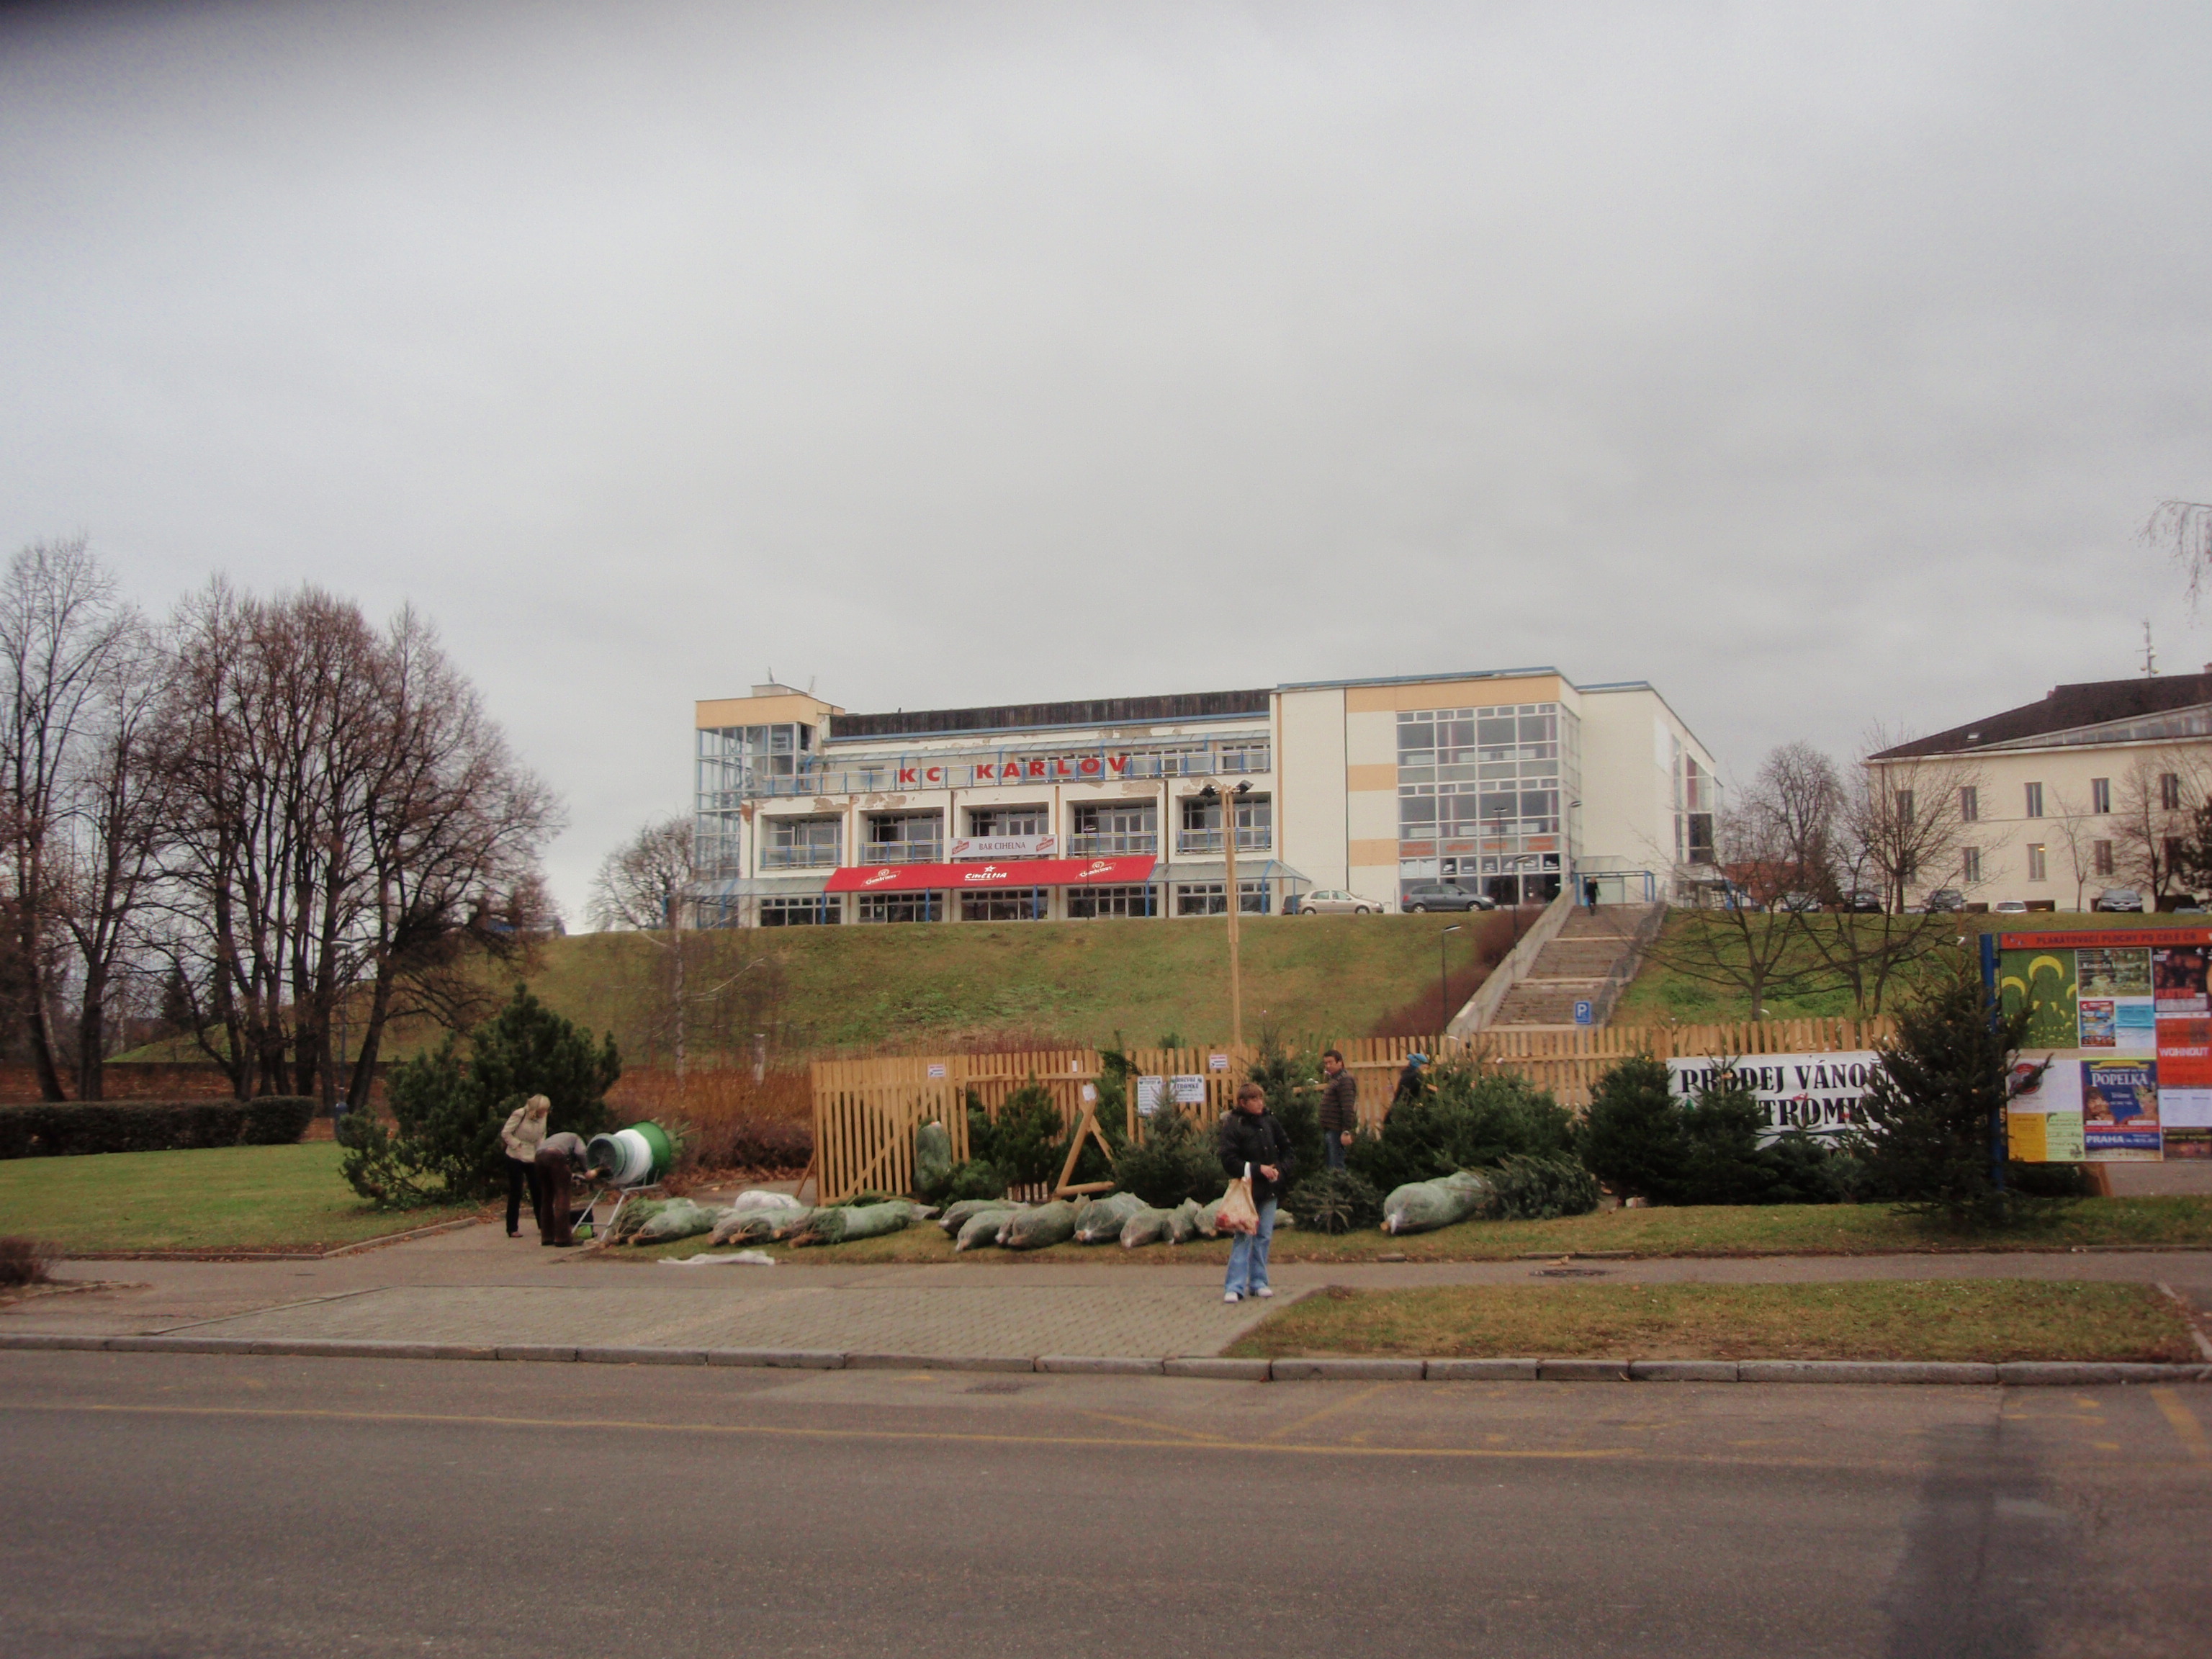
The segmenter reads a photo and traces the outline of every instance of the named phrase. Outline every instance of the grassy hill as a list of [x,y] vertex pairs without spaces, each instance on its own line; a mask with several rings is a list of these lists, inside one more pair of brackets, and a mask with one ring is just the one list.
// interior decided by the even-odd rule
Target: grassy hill
[[[1231,1029],[1224,919],[739,930],[687,935],[685,971],[694,1011],[687,1036],[696,1061],[720,1049],[737,1060],[750,1054],[752,1031],[769,1030],[782,1054],[1000,1043],[1147,1044],[1171,1033],[1192,1043],[1225,1039]],[[1395,1018],[1423,1031],[1434,1029],[1442,920],[1428,916],[1246,917],[1242,927],[1245,1030],[1249,1040],[1268,1028],[1287,1036],[1363,1036]],[[659,936],[596,933],[552,942],[526,980],[548,1005],[596,1030],[612,1030],[626,1056],[641,1065],[664,1061],[669,1054],[670,957]],[[1447,941],[1453,1007],[1469,995],[1510,939],[1510,918],[1480,918]]]

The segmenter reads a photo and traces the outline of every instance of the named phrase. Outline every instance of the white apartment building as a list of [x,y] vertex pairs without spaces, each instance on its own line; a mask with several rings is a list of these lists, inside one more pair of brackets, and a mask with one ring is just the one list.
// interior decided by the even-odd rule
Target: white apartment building
[[857,714],[781,684],[696,705],[698,921],[710,926],[1183,916],[1225,913],[1232,851],[1240,908],[1270,915],[1315,888],[1346,890],[1391,910],[1414,883],[1446,880],[1507,902],[1549,899],[1565,881],[1596,881],[1604,902],[1671,896],[1685,868],[1711,861],[1715,761],[1654,689],[1640,682],[1579,686],[1542,667],[1041,704]]
[[1955,845],[1941,868],[1923,870],[1911,888],[1916,897],[1938,887],[1959,887],[1972,902],[2016,901],[2061,910],[2091,909],[2106,888],[2135,888],[2148,908],[2162,894],[2171,905],[2186,892],[2169,874],[2175,843],[2193,833],[2191,817],[2212,778],[2212,666],[2204,673],[2058,685],[2040,700],[1876,753],[1866,763],[1883,789],[1917,794],[1923,811],[1935,791],[1944,795],[1940,809],[1956,816]]

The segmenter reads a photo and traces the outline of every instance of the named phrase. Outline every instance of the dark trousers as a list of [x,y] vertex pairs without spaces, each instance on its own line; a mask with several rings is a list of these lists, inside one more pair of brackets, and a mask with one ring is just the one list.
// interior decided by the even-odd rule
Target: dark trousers
[[1328,1169],[1340,1170],[1346,1168],[1347,1150],[1340,1131],[1327,1131],[1322,1136]]
[[538,1170],[533,1163],[509,1157],[506,1159],[508,1176],[508,1193],[507,1213],[507,1231],[511,1237],[518,1232],[520,1199],[526,1186],[534,1220],[542,1227],[544,1202],[541,1183]]
[[568,1160],[562,1152],[541,1151],[537,1156],[535,1169],[543,1195],[538,1218],[542,1244],[565,1245],[574,1243],[570,1210],[572,1176]]

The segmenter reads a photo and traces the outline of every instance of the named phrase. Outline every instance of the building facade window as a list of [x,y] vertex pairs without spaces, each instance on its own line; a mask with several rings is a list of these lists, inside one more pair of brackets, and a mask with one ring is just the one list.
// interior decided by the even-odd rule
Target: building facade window
[[1960,788],[1960,816],[1962,822],[1971,823],[1978,822],[1978,787],[1968,786]]
[[2046,880],[2045,845],[2039,843],[2031,843],[2027,846],[2027,878],[2031,883],[2041,883]]
[[[1181,825],[1176,848],[1179,854],[1222,851],[1224,800],[1206,801],[1189,796],[1181,803]],[[1236,845],[1238,851],[1269,850],[1273,847],[1271,798],[1261,795],[1227,798],[1237,831]]]
[[2159,776],[2159,787],[2161,811],[2179,811],[2182,804],[2181,781],[2178,774],[2164,773]]
[[840,860],[842,820],[833,817],[805,818],[777,817],[764,820],[767,842],[760,850],[760,866],[765,870],[836,866]]
[[2031,819],[2042,817],[2044,814],[2044,788],[2041,781],[2027,782],[2024,787],[2025,804],[2025,816]]
[[[1179,916],[1226,915],[1226,882],[1180,883],[1175,886],[1175,914]],[[1239,911],[1249,915],[1267,915],[1271,911],[1271,897],[1267,882],[1239,880]]]
[[759,926],[766,927],[836,924],[843,920],[842,895],[779,895],[763,897],[759,902]]
[[2110,840],[2098,840],[2093,842],[2093,866],[2095,875],[2108,877],[2115,874],[2114,843]]
[[1914,821],[1915,807],[1914,792],[1909,788],[1896,791],[1895,797],[1897,817],[1900,824],[1910,826]]
[[1977,884],[1982,880],[1980,848],[1968,846],[1961,848],[1961,878],[1969,884]]
[[1158,890],[1153,885],[1123,885],[1120,886],[1078,886],[1066,889],[1066,914],[1070,919],[1090,919],[1107,917],[1152,917],[1158,915]]
[[1012,806],[997,806],[973,809],[969,811],[970,835],[978,837],[1022,836],[1042,836],[1048,834],[1048,808],[1043,805]]
[[962,921],[1001,921],[1043,920],[1048,914],[1050,889],[1036,888],[962,892],[960,911]]
[[2092,813],[2098,815],[2108,815],[2112,811],[2111,781],[2109,778],[2092,778],[2090,784]]
[[[1565,801],[1579,791],[1579,720],[1556,702],[1402,712],[1396,716],[1400,803],[1400,874],[1401,880],[1434,878],[1440,858],[1492,860],[1560,852],[1565,842]],[[1678,772],[1674,786],[1679,797],[1684,784]]]
[[933,890],[864,894],[858,896],[856,922],[878,924],[943,921],[945,913],[945,893]]
[[874,815],[868,819],[866,843],[862,850],[861,862],[871,865],[934,862],[941,859],[943,851],[942,816],[939,812],[914,814]]
[[1109,856],[1158,853],[1158,804],[1147,801],[1088,803],[1074,805],[1067,851],[1075,856]]

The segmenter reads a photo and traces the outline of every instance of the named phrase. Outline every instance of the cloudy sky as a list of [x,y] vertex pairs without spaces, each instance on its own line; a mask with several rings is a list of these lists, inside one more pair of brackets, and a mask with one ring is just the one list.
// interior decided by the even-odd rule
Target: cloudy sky
[[263,590],[314,580],[382,613],[410,599],[433,615],[517,744],[570,804],[553,872],[573,916],[604,851],[688,792],[690,704],[775,673],[856,710],[1272,684],[1291,680],[1551,663],[1580,681],[1650,678],[1738,775],[1793,737],[1850,751],[1871,721],[1925,731],[2039,696],[2057,681],[2138,673],[2146,616],[2169,671],[2212,659],[2212,635],[2137,528],[2162,498],[2212,496],[2212,8],[2180,5],[1217,4],[398,4],[0,8],[0,550],[80,531],[155,609],[219,571]]

